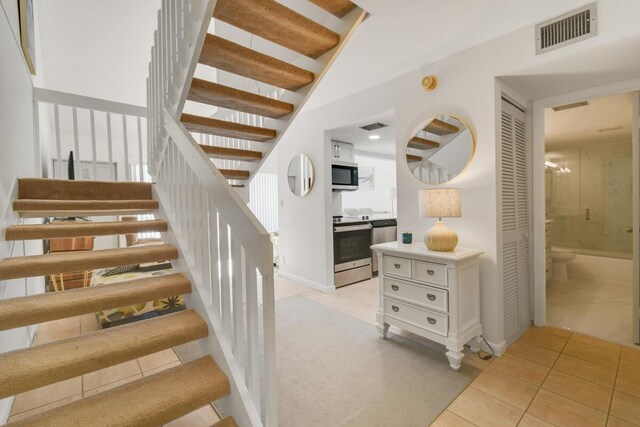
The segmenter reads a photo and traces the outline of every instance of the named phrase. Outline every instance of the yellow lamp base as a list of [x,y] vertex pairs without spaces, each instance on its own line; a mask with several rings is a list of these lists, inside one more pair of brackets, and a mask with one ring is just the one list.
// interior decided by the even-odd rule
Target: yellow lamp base
[[444,252],[450,252],[454,250],[458,242],[458,237],[456,233],[447,227],[442,221],[438,221],[435,226],[429,229],[426,234],[424,240],[426,246],[429,250]]

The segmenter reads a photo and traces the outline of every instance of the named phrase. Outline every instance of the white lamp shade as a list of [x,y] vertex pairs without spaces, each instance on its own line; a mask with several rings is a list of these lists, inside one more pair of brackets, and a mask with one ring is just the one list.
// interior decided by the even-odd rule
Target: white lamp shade
[[397,188],[393,186],[387,188],[387,199],[396,199],[397,197]]
[[445,217],[461,217],[461,198],[459,189],[454,189],[448,188],[446,189],[428,189],[420,191],[420,201],[421,215],[424,217],[434,217],[438,218]]

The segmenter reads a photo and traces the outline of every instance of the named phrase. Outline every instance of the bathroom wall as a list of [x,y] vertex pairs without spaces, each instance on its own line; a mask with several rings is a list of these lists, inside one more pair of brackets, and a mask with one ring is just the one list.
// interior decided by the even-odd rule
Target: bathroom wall
[[630,258],[632,253],[632,235],[626,232],[626,228],[632,224],[632,201],[631,140],[620,140],[615,141],[585,144],[576,143],[547,151],[546,159],[557,164],[556,168],[547,167],[546,172],[546,202],[547,218],[554,220],[552,227],[552,246],[575,248],[582,254],[623,258]]

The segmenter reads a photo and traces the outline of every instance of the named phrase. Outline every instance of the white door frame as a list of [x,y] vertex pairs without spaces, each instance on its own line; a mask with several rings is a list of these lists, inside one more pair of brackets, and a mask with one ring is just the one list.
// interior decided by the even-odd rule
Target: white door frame
[[636,92],[633,97],[633,110],[634,116],[632,124],[632,161],[634,166],[632,168],[633,173],[632,198],[633,207],[632,226],[634,230],[633,235],[633,248],[634,252],[633,263],[633,326],[634,331],[633,342],[640,345],[640,92]]
[[[546,322],[545,229],[545,174],[544,170],[545,150],[544,130],[545,126],[545,110],[551,107],[622,93],[640,91],[640,78],[609,84],[579,91],[533,101],[533,147],[532,164],[533,172],[532,187],[533,200],[532,204],[533,216],[533,270],[534,278],[533,291],[534,325],[539,326],[544,326]],[[634,267],[635,311],[638,312],[638,258],[640,254],[637,235],[640,230],[634,230]],[[640,215],[640,185],[636,176],[634,180],[633,195],[634,222],[639,226],[638,219]],[[633,158],[637,160],[640,158],[640,150],[638,138],[633,141]],[[638,327],[636,318],[636,335]],[[634,170],[639,168],[635,165]]]

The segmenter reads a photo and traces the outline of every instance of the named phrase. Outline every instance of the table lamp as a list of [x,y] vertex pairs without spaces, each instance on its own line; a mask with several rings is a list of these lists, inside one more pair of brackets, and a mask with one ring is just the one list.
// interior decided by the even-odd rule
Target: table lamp
[[438,218],[438,222],[431,228],[427,232],[424,239],[427,248],[434,251],[449,252],[454,250],[458,241],[458,237],[456,233],[447,227],[442,221],[443,217],[461,217],[461,203],[460,190],[448,188],[446,189],[429,189],[420,191],[420,204],[423,217],[432,218]]

